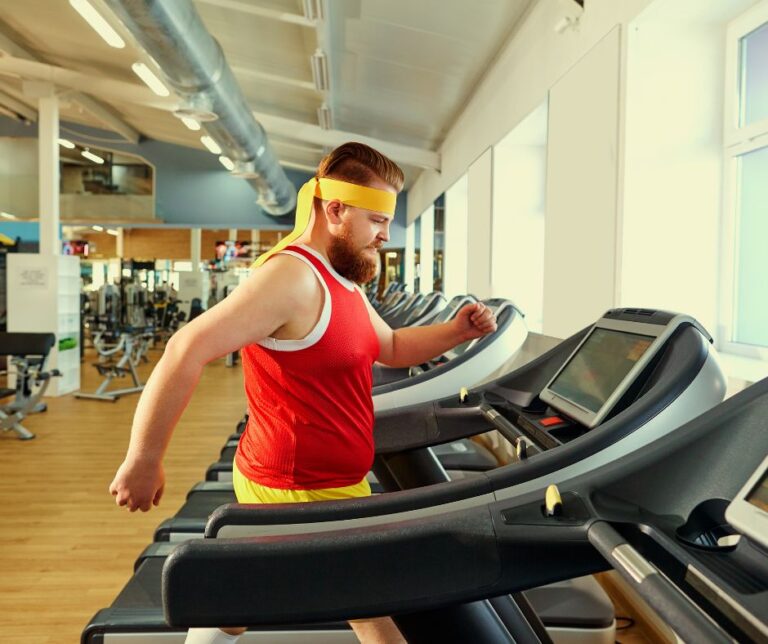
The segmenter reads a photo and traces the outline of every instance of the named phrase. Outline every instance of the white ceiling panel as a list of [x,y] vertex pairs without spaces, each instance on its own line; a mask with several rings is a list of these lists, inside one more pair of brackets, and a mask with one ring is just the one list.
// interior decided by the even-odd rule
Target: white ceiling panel
[[[325,20],[314,23],[303,16],[303,0],[194,0],[205,26],[219,43],[252,110],[296,122],[297,136],[288,141],[283,130],[273,144],[280,159],[298,166],[315,166],[324,152],[317,140],[301,142],[302,124],[317,126],[317,108],[325,102],[332,108],[333,129],[350,135],[399,144],[420,150],[436,150],[484,74],[533,0],[323,0]],[[125,122],[145,136],[200,149],[199,134],[188,130],[171,113],[139,96],[144,87],[129,67],[143,55],[131,43],[123,50],[109,48],[65,0],[0,0],[0,32],[40,61],[93,77],[95,93],[102,80],[119,81],[138,91],[102,92],[100,101],[118,113]],[[329,91],[321,92],[314,87],[309,57],[319,46],[325,51],[332,83]],[[103,128],[104,124],[73,102],[62,101],[62,118]],[[0,84],[30,104],[34,103],[21,94],[21,79],[0,74]],[[420,170],[406,166],[409,183]],[[107,20],[122,29],[112,14],[106,14]],[[103,11],[101,0],[91,0]]]

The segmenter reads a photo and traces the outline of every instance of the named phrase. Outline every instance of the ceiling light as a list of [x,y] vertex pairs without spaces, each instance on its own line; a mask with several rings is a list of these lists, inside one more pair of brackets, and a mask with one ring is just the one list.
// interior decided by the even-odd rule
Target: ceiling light
[[146,64],[139,62],[137,62],[132,65],[132,69],[156,95],[164,97],[170,96],[170,92],[164,84]]
[[325,52],[318,48],[311,57],[311,66],[314,85],[318,91],[327,91],[329,88],[329,81],[327,59]]
[[96,231],[99,232],[103,232],[104,230],[104,228],[102,226],[98,225],[93,225],[91,228]]
[[328,130],[332,129],[332,118],[331,111],[327,104],[323,103],[323,105],[317,109],[318,122],[320,126],[323,130]]
[[217,155],[221,155],[222,151],[221,147],[217,144],[215,140],[209,136],[206,135],[201,137],[201,141],[206,148],[212,153]]
[[82,156],[98,164],[103,164],[105,159],[93,153],[86,149],[81,152]]
[[58,143],[62,146],[68,149],[73,149],[76,147],[74,143],[68,140],[63,138],[59,138]]
[[224,167],[228,170],[231,171],[233,170],[235,166],[233,162],[229,157],[225,156],[221,156],[220,155],[219,160]]
[[88,23],[104,40],[110,46],[116,48],[125,48],[125,42],[103,17],[96,10],[87,0],[69,0],[70,4]]
[[116,229],[108,229],[106,230],[107,234],[114,236],[118,236],[119,235],[119,231]]
[[7,219],[15,220],[19,218],[18,217],[12,214],[2,211],[4,212],[0,212],[0,217]]
[[182,117],[181,120],[184,125],[189,129],[193,131],[197,131],[201,129],[200,123],[196,120],[192,118],[186,117]]

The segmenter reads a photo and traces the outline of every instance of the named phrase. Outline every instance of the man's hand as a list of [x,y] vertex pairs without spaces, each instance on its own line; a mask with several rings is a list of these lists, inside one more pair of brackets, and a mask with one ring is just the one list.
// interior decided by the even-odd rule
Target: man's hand
[[115,497],[115,501],[118,506],[124,506],[132,512],[139,510],[143,512],[149,511],[152,505],[158,506],[164,490],[164,471],[161,463],[145,463],[127,460],[122,463],[109,487],[110,493]]
[[476,303],[464,306],[458,313],[453,321],[462,342],[480,337],[493,332],[497,329],[496,319],[492,311],[481,302]]

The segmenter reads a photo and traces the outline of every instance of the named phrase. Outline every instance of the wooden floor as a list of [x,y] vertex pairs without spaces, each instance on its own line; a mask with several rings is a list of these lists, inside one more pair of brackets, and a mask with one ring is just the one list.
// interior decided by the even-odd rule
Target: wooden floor
[[[221,360],[206,367],[195,395],[177,428],[166,458],[166,492],[160,506],[145,514],[131,514],[115,506],[107,488],[125,453],[137,395],[125,397],[114,403],[76,399],[72,396],[48,399],[49,411],[29,417],[24,425],[38,436],[32,441],[20,441],[11,433],[0,434],[0,507],[2,511],[2,544],[0,548],[0,642],[54,644],[78,642],[82,629],[97,610],[108,606],[129,578],[135,558],[151,540],[156,525],[176,512],[192,485],[203,478],[206,466],[212,461],[241,416],[245,407],[240,368],[227,368]],[[661,641],[637,626],[620,632],[617,638],[624,644]],[[83,390],[93,391],[100,381],[88,355],[83,368]],[[140,366],[142,381],[150,375],[151,364]],[[626,615],[628,609],[617,601],[618,614]],[[152,363],[159,358],[159,350],[149,353]]]
[[[207,465],[215,459],[228,434],[232,433],[245,408],[240,368],[226,368],[223,359],[206,367],[199,386],[172,439],[166,461],[166,492],[160,506],[147,513],[130,513],[115,506],[107,488],[126,450],[137,395],[127,396],[114,403],[76,399],[72,396],[48,399],[49,411],[28,417],[24,425],[37,436],[33,441],[20,441],[10,431],[0,435],[0,507],[2,511],[2,543],[0,547],[0,642],[9,643],[61,644],[78,642],[82,629],[97,610],[108,606],[129,578],[136,557],[152,539],[155,526],[175,512],[194,483],[203,479]],[[93,391],[101,381],[88,356],[83,369],[83,390]],[[144,364],[139,371],[145,381],[152,367]],[[156,362],[160,352],[152,351],[149,358]]]

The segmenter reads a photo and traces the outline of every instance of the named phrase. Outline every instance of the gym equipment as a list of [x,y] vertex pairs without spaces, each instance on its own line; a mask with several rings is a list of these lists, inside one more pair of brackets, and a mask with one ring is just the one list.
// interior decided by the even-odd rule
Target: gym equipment
[[[409,488],[441,473],[428,446],[495,429],[515,444],[518,462],[466,479],[364,499],[291,506],[230,506],[217,510],[208,522],[207,539],[186,542],[173,551],[165,567],[165,613],[173,626],[301,623],[428,610],[452,605],[420,632],[425,615],[396,616],[409,641],[508,641],[511,635],[546,638],[539,625],[529,626],[533,617],[525,597],[508,598],[507,593],[604,569],[602,558],[577,533],[572,541],[570,518],[544,549],[538,543],[543,491],[550,482],[564,487],[608,473],[623,475],[617,461],[641,459],[682,424],[721,401],[726,385],[708,335],[692,318],[656,311],[623,309],[606,312],[604,320],[618,323],[613,332],[661,337],[644,346],[612,342],[613,353],[592,353],[592,328],[581,331],[531,363],[485,386],[441,400],[376,414],[377,478],[387,487]],[[564,366],[585,363],[597,383],[614,381],[602,376],[625,369],[624,392],[602,422],[591,429],[544,402],[538,396]],[[129,631],[148,637],[166,629],[161,610],[146,594],[159,585],[160,558],[146,558],[112,607],[97,615],[82,636],[84,643],[99,634]],[[520,498],[528,504],[521,526],[507,526],[492,505],[509,499],[513,509]],[[634,373],[631,368],[648,352],[647,365]],[[461,603],[488,597],[493,600],[467,606]],[[510,532],[516,534],[512,550],[506,547]],[[313,557],[304,545],[318,544]],[[308,600],[297,609],[294,597]],[[560,507],[568,507],[570,517],[571,496]],[[268,629],[257,626],[254,637]],[[346,574],[366,569],[366,575]],[[246,566],[237,570],[241,555]]]
[[396,306],[391,307],[385,312],[381,314],[382,319],[391,327],[396,328],[396,321],[407,316],[415,308],[423,302],[425,295],[420,293],[415,293],[411,294],[407,294],[400,300]]
[[388,285],[384,290],[382,294],[380,299],[375,299],[377,298],[370,299],[372,305],[375,309],[379,309],[384,301],[386,301],[394,292],[402,290],[405,288],[405,284],[395,281],[391,281]]
[[420,326],[428,324],[446,307],[446,300],[442,293],[434,291],[425,296],[421,304],[413,308],[410,313],[401,320],[395,320],[391,327],[398,328],[408,326]]
[[[93,393],[76,392],[75,397],[83,399],[90,399],[114,402],[119,398],[126,395],[141,392],[145,385],[140,381],[136,368],[145,355],[154,336],[154,332],[150,329],[143,330],[126,330],[122,332],[116,345],[112,346],[108,345],[104,335],[96,334],[93,341],[99,355],[99,362],[92,364],[105,379]],[[116,378],[123,378],[130,375],[132,382],[132,386],[109,390],[110,383]],[[119,360],[114,361],[113,356],[121,354]]]
[[[178,548],[165,564],[163,595],[170,624],[225,623],[228,616],[258,624],[285,620],[284,590],[291,588],[291,620],[343,619],[392,613],[401,610],[434,612],[435,606],[499,595],[568,574],[613,568],[644,598],[684,642],[756,642],[768,640],[768,562],[765,533],[754,535],[728,522],[736,503],[757,501],[766,488],[750,486],[753,481],[764,483],[768,434],[764,429],[768,405],[768,378],[649,444],[586,472],[561,478],[555,490],[542,481],[535,486],[520,486],[491,473],[479,489],[455,495],[465,498],[465,508],[438,505],[447,498],[426,490],[410,493],[408,515],[395,514],[391,498],[377,497],[376,519],[352,504],[306,508],[313,516],[298,517],[287,509],[261,506],[252,514],[271,536],[190,542]],[[199,603],[212,584],[190,584],[191,579],[210,579],[212,568],[225,582],[212,602]],[[339,573],[357,564],[364,573],[344,578],[344,586],[336,585]],[[439,563],[447,558],[457,566],[448,571]],[[204,614],[190,614],[190,606],[204,606]],[[436,556],[415,557],[413,548]],[[491,641],[474,634],[472,641]]]
[[0,431],[15,431],[22,440],[32,439],[36,436],[20,424],[28,414],[46,411],[46,405],[40,402],[50,382],[50,377],[57,377],[61,375],[58,370],[45,371],[45,362],[57,338],[54,333],[13,333],[1,332],[0,337],[0,355],[9,358],[10,363],[15,369],[15,388],[0,388],[0,398],[14,397],[13,401],[0,407]]
[[[373,387],[386,384],[409,377],[412,373],[411,368],[392,368],[375,362],[373,369]],[[463,296],[456,296],[450,300],[446,306],[437,314],[424,324],[437,324],[449,321],[458,311],[462,306],[478,301],[471,295],[465,295]]]
[[[441,398],[464,387],[471,387],[481,383],[514,357],[523,345],[528,333],[522,314],[511,301],[498,298],[483,301],[485,305],[494,312],[498,329],[490,334],[464,343],[448,351],[441,356],[422,365],[408,369],[400,369],[376,366],[379,381],[385,381],[373,388],[374,409],[378,412]],[[456,312],[462,307],[455,307]]]

